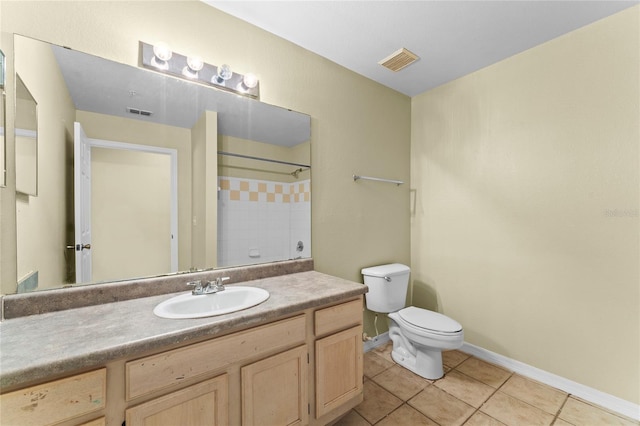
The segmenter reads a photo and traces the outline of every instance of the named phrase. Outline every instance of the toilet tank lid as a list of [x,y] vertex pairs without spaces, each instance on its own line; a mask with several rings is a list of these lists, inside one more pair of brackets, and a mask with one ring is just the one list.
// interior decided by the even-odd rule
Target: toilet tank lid
[[392,276],[406,273],[410,271],[409,267],[405,265],[397,263],[389,264],[369,267],[361,270],[362,275],[368,276],[379,277]]

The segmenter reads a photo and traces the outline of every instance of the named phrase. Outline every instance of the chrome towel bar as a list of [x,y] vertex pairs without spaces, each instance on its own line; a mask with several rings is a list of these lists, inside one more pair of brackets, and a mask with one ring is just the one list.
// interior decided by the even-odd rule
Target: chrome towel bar
[[381,182],[392,183],[398,185],[398,186],[404,183],[404,181],[381,178],[380,178],[365,176],[355,175],[354,173],[353,178],[353,180],[356,181],[361,179]]

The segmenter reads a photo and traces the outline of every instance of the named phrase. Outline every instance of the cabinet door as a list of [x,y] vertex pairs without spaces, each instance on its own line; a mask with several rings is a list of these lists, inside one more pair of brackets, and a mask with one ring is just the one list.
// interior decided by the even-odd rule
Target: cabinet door
[[362,327],[358,326],[316,341],[316,419],[360,394],[363,390],[363,347],[361,339]]
[[242,385],[242,424],[246,426],[266,426],[303,425],[308,424],[307,374],[308,368],[307,346],[301,346],[246,366],[241,369]]
[[193,385],[181,390],[147,402],[126,410],[126,426],[173,426],[177,425],[190,426],[218,425],[223,426],[228,424],[228,377],[227,374]]

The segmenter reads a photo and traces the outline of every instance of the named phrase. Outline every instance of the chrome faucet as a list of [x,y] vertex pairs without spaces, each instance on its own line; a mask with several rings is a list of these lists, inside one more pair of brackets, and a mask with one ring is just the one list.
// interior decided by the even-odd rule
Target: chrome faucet
[[212,281],[207,281],[203,286],[201,280],[194,281],[186,283],[188,287],[189,286],[194,287],[192,291],[192,295],[200,295],[213,294],[225,290],[223,282],[230,279],[229,277],[219,277]]

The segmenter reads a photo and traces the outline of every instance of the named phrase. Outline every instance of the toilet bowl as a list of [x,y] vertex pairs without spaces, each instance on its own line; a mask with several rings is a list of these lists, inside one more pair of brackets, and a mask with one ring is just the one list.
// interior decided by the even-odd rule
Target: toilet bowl
[[421,376],[430,379],[437,379],[442,377],[444,373],[442,362],[442,350],[453,350],[462,346],[464,339],[462,327],[457,321],[435,312],[415,307],[408,307],[395,312],[389,313],[389,334],[393,344],[392,358],[399,364]]
[[389,324],[389,335],[393,343],[392,357],[395,362],[415,373],[427,379],[438,379],[443,376],[442,355],[442,350],[453,350],[462,346],[464,339],[463,328],[458,322],[442,314],[413,306],[405,307],[405,301],[410,270],[406,265],[398,264],[389,264],[362,269],[364,280],[369,289],[365,296],[368,310],[388,314]]

